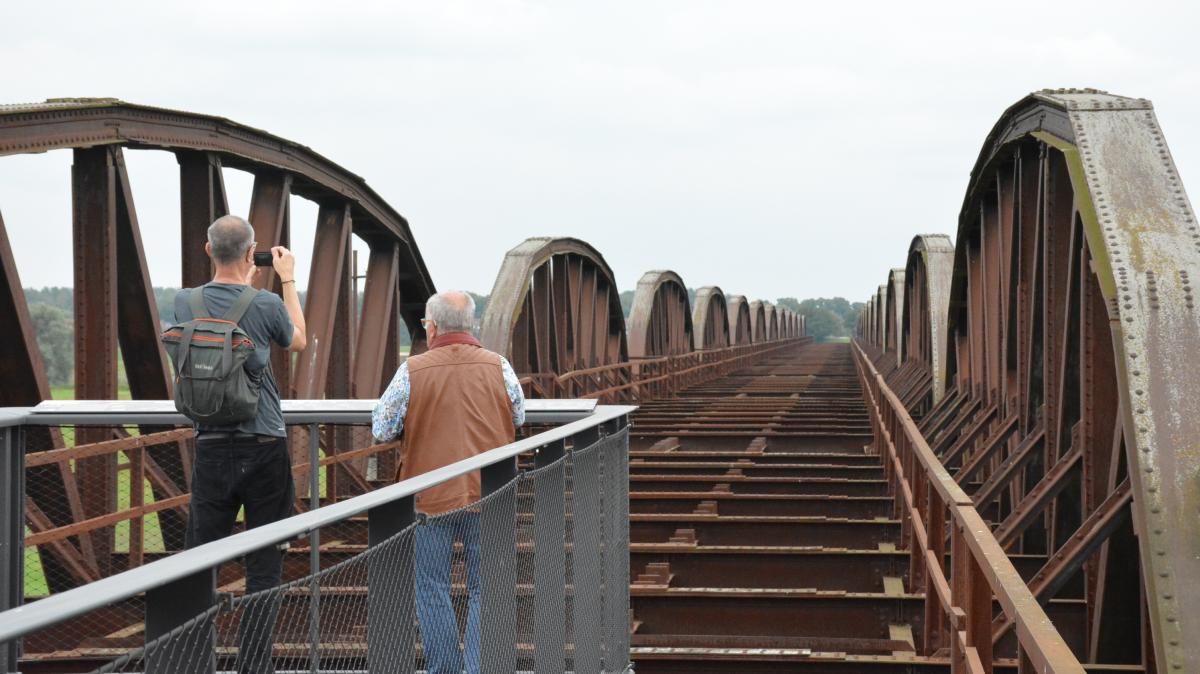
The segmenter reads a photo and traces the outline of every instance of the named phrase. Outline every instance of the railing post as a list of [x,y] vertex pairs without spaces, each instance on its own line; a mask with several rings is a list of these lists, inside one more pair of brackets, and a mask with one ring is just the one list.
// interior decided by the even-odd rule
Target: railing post
[[[391,674],[410,674],[415,671],[415,638],[404,638],[396,630],[416,624],[413,548],[412,544],[399,547],[398,560],[385,555],[372,555],[368,561],[367,670],[374,672],[387,672]],[[414,497],[410,496],[368,510],[368,547],[373,548],[382,544],[401,532],[415,521]]]
[[[24,494],[24,449],[20,427],[0,428],[0,483],[7,492],[0,498],[0,582],[3,590],[0,594],[0,612],[20,606],[23,601],[24,583],[24,529],[23,516]],[[16,639],[0,647],[0,672],[16,672],[21,641]]]
[[571,557],[574,591],[572,600],[573,646],[573,671],[577,674],[600,674],[602,670],[602,632],[604,623],[601,612],[603,606],[601,556],[601,499],[599,487],[600,458],[592,453],[580,454],[600,440],[600,426],[594,426],[577,433],[572,439],[572,553]]
[[[481,672],[488,674],[506,674],[516,671],[516,582],[517,578],[516,513],[516,497],[511,498],[494,498],[482,504],[480,516],[480,530],[487,533],[486,539],[492,544],[481,550],[480,576],[481,584],[480,611],[480,654]],[[518,474],[516,457],[483,467],[481,471],[481,491],[484,498],[501,491]]]
[[[604,424],[604,431],[608,439],[603,449],[602,464],[603,481],[601,495],[601,511],[603,534],[603,580],[605,589],[603,627],[603,660],[606,672],[623,672],[629,663],[629,607],[628,486],[628,435],[619,433],[627,424],[627,416],[621,416]],[[619,434],[624,441],[618,445],[613,438]]]
[[[320,529],[313,529],[309,537],[310,549],[309,558],[311,579],[310,584],[310,612],[309,629],[310,635],[309,654],[311,674],[318,674],[320,667],[320,634],[321,630],[320,583]],[[315,510],[320,508],[320,471],[319,424],[314,423],[309,425],[309,477],[310,509]]]
[[[565,466],[560,465],[558,469],[544,473],[533,483],[534,601],[534,674],[557,674],[566,671],[566,561],[565,548],[566,522],[565,497],[566,491]],[[565,444],[562,439],[539,448],[534,463],[539,468],[550,466],[565,457]]]
[[[925,654],[931,654],[941,646],[941,640],[944,632],[945,614],[933,585],[933,569],[926,568],[924,573],[926,598],[924,629],[924,640]],[[929,523],[927,530],[927,539],[928,545],[938,565],[938,569],[944,573],[945,543],[945,505],[936,491],[930,484]]]
[[[145,643],[149,644],[212,608],[216,601],[216,568],[208,568],[145,592]],[[147,649],[146,674],[212,674],[216,668],[216,634],[214,622],[210,619],[205,624],[191,628],[201,632],[198,639],[179,639],[177,648],[162,647]]]

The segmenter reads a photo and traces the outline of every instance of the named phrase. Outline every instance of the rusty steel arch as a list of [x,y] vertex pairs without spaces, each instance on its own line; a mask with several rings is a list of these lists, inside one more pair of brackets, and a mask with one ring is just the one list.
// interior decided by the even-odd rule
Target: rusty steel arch
[[730,345],[730,323],[728,307],[725,295],[718,286],[706,286],[697,290],[693,309],[694,350],[724,348]]
[[874,305],[874,340],[882,349],[886,343],[887,325],[887,315],[886,311],[887,303],[887,284],[880,284],[877,289]]
[[[182,286],[191,287],[210,281],[209,262],[204,252],[207,225],[228,211],[221,168],[246,170],[255,176],[249,219],[262,246],[290,244],[288,197],[295,194],[319,204],[313,260],[305,309],[310,348],[298,357],[294,369],[282,349],[273,353],[273,368],[282,390],[296,398],[375,396],[398,364],[400,320],[419,343],[423,333],[419,322],[425,300],[435,288],[406,220],[360,178],[301,144],[219,117],[133,104],[115,99],[56,99],[38,104],[0,106],[0,156],[68,150],[75,152],[72,179],[76,273],[76,323],[89,326],[77,336],[82,377],[76,377],[76,396],[82,398],[116,397],[116,349],[145,356],[126,363],[133,398],[170,398],[170,380],[165,355],[157,339],[156,307],[141,242],[132,186],[122,158],[124,148],[172,151],[180,165]],[[351,235],[357,235],[371,246],[360,325],[351,326]],[[0,404],[24,404],[49,397],[27,361],[22,373],[0,397]],[[31,339],[28,332],[18,331],[1,338],[5,352],[21,351],[13,341]],[[6,273],[17,274],[10,249],[0,251]],[[268,270],[258,285],[278,291],[278,279]],[[354,351],[383,355],[355,360]],[[24,302],[10,291],[9,304]],[[93,290],[116,287],[116,294]],[[19,320],[15,313],[0,317]]]
[[638,282],[635,292],[627,330],[629,355],[634,358],[681,355],[692,351],[694,347],[693,322],[687,287],[679,276],[673,271],[660,270],[645,273]]
[[543,389],[539,393],[554,396],[549,382],[562,373],[625,363],[628,357],[624,317],[612,271],[600,253],[586,242],[571,238],[534,237],[526,240],[507,252],[497,277],[481,325],[481,341],[488,348],[505,355],[518,374],[531,378]]
[[901,364],[901,354],[903,339],[903,335],[900,331],[904,309],[903,300],[905,281],[905,270],[897,267],[889,272],[886,288],[885,331],[885,339],[884,346],[885,350],[894,353],[897,367]]
[[[169,399],[173,381],[159,335],[158,311],[134,199],[136,192],[125,162],[125,150],[172,152],[179,164],[182,286],[195,287],[212,279],[204,248],[210,223],[228,212],[222,169],[240,169],[255,175],[249,213],[260,246],[290,245],[290,197],[295,194],[318,204],[313,260],[305,306],[309,347],[294,359],[282,349],[272,349],[272,368],[284,396],[304,398],[377,397],[399,363],[401,334],[405,325],[421,349],[421,306],[435,288],[406,221],[358,176],[298,143],[219,117],[132,104],[115,99],[59,99],[36,104],[0,106],[0,156],[61,151],[72,151],[71,187],[76,399],[117,399],[118,367],[123,365],[133,399]],[[29,525],[34,534],[56,536],[51,543],[30,549],[41,560],[50,592],[57,592],[120,570],[111,555],[115,538],[102,530],[74,545],[61,534],[70,526],[110,516],[118,470],[115,454],[87,456],[87,446],[104,441],[129,442],[129,431],[119,428],[79,428],[70,442],[57,430],[33,430],[31,445],[84,452],[70,471],[54,465],[32,466],[26,473]],[[5,384],[0,391],[0,406],[28,406],[51,397],[11,246],[0,219],[0,320],[11,327],[0,335]],[[183,549],[186,507],[177,500],[188,491],[192,438],[141,425],[137,441],[145,443],[145,461],[154,463],[149,482],[154,501],[175,500],[176,505],[157,512],[166,551]],[[342,462],[328,474],[328,498],[369,489],[363,460]],[[361,317],[355,313],[351,241],[356,234],[371,246]],[[348,432],[322,434],[321,443],[328,457],[349,449]],[[279,280],[272,272],[260,274],[259,287],[278,292]],[[381,473],[388,470],[389,454],[379,454]],[[307,481],[297,480],[298,497],[307,495]]]
[[752,320],[750,306],[745,297],[741,295],[729,295],[727,299],[727,303],[729,323],[729,335],[731,345],[738,346],[751,344],[753,340]]
[[[1042,603],[1075,599],[1091,609],[1077,616],[1084,629],[1071,632],[1070,621],[1057,622],[1083,662],[1154,664],[1159,671],[1200,671],[1200,559],[1194,552],[1200,548],[1200,459],[1192,449],[1200,432],[1200,400],[1192,391],[1200,376],[1200,318],[1195,309],[1195,274],[1200,274],[1200,230],[1150,103],[1091,90],[1050,90],[1032,94],[1007,110],[988,136],[975,166],[959,218],[947,320],[947,394],[941,406],[954,415],[930,443],[982,511],[993,513],[995,538],[1008,550],[1046,558],[1029,587]],[[997,649],[1011,643],[1011,626],[1002,616],[992,626]],[[1142,634],[1152,635],[1149,654]]]
[[769,341],[767,315],[763,300],[754,300],[749,303],[751,334],[752,342],[756,344]]
[[936,404],[944,396],[946,387],[945,374],[947,352],[945,327],[953,265],[954,247],[949,237],[940,233],[915,236],[910,245],[905,271],[905,285],[900,333],[902,337],[900,348],[901,361],[919,363],[929,374],[932,382],[930,403]]

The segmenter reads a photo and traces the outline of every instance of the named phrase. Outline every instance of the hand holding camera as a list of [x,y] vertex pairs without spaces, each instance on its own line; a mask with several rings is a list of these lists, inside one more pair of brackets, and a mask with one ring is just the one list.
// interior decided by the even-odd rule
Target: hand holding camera
[[272,256],[272,265],[279,276],[282,283],[286,283],[295,279],[295,258],[291,251],[282,246],[276,246],[271,249],[269,254]]

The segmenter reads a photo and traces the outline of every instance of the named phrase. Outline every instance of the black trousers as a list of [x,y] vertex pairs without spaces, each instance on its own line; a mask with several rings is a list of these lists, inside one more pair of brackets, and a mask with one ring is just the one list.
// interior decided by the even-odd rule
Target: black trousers
[[[294,487],[287,439],[262,436],[232,440],[223,439],[213,440],[197,437],[192,476],[192,491],[186,541],[187,547],[194,547],[229,536],[240,509],[245,508],[244,518],[247,529],[271,523],[290,516],[294,507]],[[253,596],[280,584],[283,553],[277,546],[270,546],[245,555],[246,593],[239,622],[239,645],[238,672],[247,673],[272,673],[271,647],[280,598],[270,593]]]

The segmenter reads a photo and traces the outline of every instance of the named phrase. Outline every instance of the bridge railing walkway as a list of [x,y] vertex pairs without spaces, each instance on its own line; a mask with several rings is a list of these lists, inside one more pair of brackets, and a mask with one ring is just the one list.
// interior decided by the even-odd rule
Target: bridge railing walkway
[[[1084,669],[1034,596],[974,504],[929,445],[907,409],[857,341],[852,348],[869,409],[876,452],[880,454],[902,524],[902,543],[910,552],[910,582],[915,591],[923,588],[925,603],[923,654],[948,653],[954,673],[984,674],[993,671],[993,645],[999,645],[1010,626],[1015,625],[1019,671],[1055,674],[1082,674]],[[993,601],[999,604],[1000,614],[994,619]]]
[[[320,449],[331,434],[354,427],[364,432],[372,401],[284,401],[293,456],[329,470],[306,470],[309,482],[298,481],[298,505],[310,508],[284,520],[250,529],[215,542],[146,561],[140,541],[155,522],[129,514],[149,507],[130,491],[113,511],[51,536],[42,544],[79,553],[90,539],[82,564],[93,572],[105,564],[114,573],[26,603],[27,537],[37,536],[25,527],[27,458],[74,473],[99,456],[125,467],[107,474],[143,477],[152,442],[135,442],[143,434],[188,432],[169,401],[46,403],[38,408],[0,410],[0,477],[7,492],[0,502],[0,609],[0,671],[180,672],[259,671],[269,657],[276,670],[412,672],[427,667],[418,616],[427,621],[425,631],[453,641],[441,651],[456,653],[464,630],[468,668],[477,657],[486,671],[622,672],[629,666],[628,531],[628,416],[634,407],[556,400],[529,401],[529,420],[544,431],[427,474],[341,500],[333,499],[329,480],[337,466]],[[417,514],[413,498],[423,490],[476,470],[481,475],[482,499],[458,511],[430,517]],[[123,427],[127,436],[88,445],[89,456],[38,456],[75,447],[29,451],[49,430],[77,434]],[[448,579],[452,616],[438,615],[416,584],[420,560],[450,559]],[[250,592],[239,559],[281,549],[284,582],[268,589]],[[46,568],[67,558],[46,552]],[[162,514],[180,504],[158,505]]]

